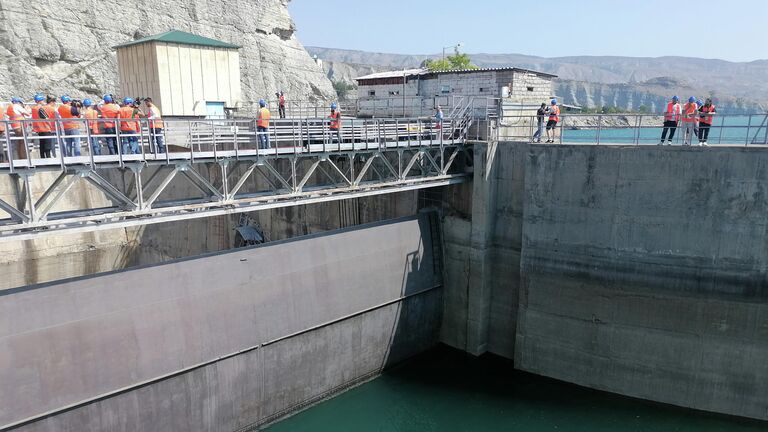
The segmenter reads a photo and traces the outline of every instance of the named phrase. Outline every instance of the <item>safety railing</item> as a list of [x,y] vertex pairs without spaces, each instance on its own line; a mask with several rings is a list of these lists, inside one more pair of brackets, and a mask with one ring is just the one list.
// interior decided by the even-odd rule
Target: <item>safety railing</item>
[[768,145],[768,114],[734,115],[715,114],[710,125],[701,121],[689,122],[678,122],[665,125],[663,115],[641,114],[561,114],[558,123],[547,133],[548,115],[540,123],[535,115],[505,116],[498,121],[495,139],[501,141],[546,142],[550,137],[555,143],[568,144],[591,144],[644,145],[659,144],[670,145],[755,145]]
[[118,164],[122,166],[134,162],[170,162],[174,160],[216,159],[261,156],[274,156],[347,151],[373,151],[392,148],[462,144],[466,138],[466,123],[456,119],[446,119],[440,126],[430,118],[365,119],[343,118],[340,129],[332,129],[328,118],[304,118],[300,119],[273,119],[265,130],[260,130],[253,119],[203,120],[164,119],[162,129],[146,119],[130,120],[138,125],[133,131],[116,119],[87,120],[83,119],[48,120],[51,132],[40,131],[40,121],[26,120],[21,121],[22,128],[12,129],[9,121],[0,121],[5,130],[0,134],[2,149],[0,153],[0,170],[11,171],[44,166],[65,168],[74,165]]

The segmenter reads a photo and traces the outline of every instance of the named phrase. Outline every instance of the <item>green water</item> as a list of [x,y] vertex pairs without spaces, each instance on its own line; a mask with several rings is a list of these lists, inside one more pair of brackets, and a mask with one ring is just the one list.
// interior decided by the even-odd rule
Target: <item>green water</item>
[[512,370],[510,362],[494,357],[475,359],[446,348],[438,348],[390,371],[376,379],[298,414],[267,429],[271,432],[343,432],[347,431],[406,432],[450,431],[467,432],[504,431],[536,432],[543,431],[574,432],[631,431],[654,432],[668,431],[691,432],[726,431],[730,432],[767,431],[768,424],[702,413],[635,400],[585,389]]

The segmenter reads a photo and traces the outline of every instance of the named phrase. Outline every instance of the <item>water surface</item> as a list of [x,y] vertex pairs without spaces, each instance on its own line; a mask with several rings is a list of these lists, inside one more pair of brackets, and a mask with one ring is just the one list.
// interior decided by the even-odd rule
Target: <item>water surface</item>
[[444,347],[440,347],[389,371],[372,381],[313,407],[266,429],[270,432],[358,432],[362,431],[399,432],[457,431],[462,432],[510,431],[531,432],[555,431],[562,432],[606,432],[610,431],[657,432],[711,432],[720,431],[737,432],[768,431],[768,424],[686,410],[602,393],[512,370],[511,362],[489,355],[478,359]]

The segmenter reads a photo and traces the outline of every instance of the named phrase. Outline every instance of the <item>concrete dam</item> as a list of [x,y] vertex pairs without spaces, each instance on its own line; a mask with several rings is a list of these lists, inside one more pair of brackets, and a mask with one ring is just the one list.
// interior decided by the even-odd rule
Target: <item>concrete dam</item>
[[[64,276],[28,276],[0,290],[0,430],[29,431],[229,431],[252,430],[378,375],[386,368],[441,343],[477,355],[491,353],[514,360],[515,368],[590,388],[705,411],[768,421],[768,301],[766,279],[765,219],[768,157],[762,148],[724,147],[693,149],[675,147],[551,145],[499,142],[473,144],[470,176],[465,183],[382,196],[254,213],[275,241],[257,247],[227,250],[230,232],[226,218],[208,218],[176,226],[156,225],[148,236],[135,234],[134,257],[107,273],[109,263],[64,271]],[[206,246],[182,247],[177,232],[193,230],[206,239]],[[45,268],[65,267],[72,257],[46,256]],[[166,240],[178,247],[176,253],[151,253]],[[116,250],[114,241],[95,242],[94,249]],[[56,244],[55,236],[36,243]],[[26,241],[30,251],[41,246]]]

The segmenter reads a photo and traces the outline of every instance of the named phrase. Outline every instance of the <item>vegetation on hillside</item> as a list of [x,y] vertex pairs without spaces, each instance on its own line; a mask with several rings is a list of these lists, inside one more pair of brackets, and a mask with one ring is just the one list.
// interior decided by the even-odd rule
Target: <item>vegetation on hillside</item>
[[424,65],[431,71],[467,70],[468,69],[479,69],[476,65],[472,64],[469,54],[460,54],[457,48],[453,55],[449,55],[445,59],[427,60]]
[[350,91],[354,90],[358,87],[356,85],[348,83],[344,81],[333,81],[332,84],[337,94],[339,100],[346,100],[348,95]]

